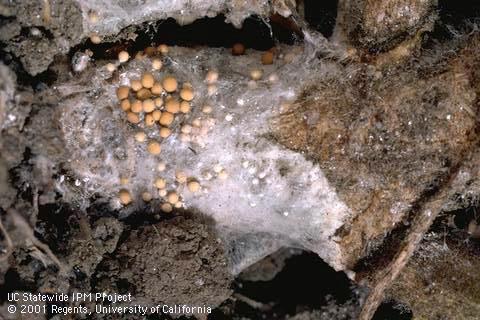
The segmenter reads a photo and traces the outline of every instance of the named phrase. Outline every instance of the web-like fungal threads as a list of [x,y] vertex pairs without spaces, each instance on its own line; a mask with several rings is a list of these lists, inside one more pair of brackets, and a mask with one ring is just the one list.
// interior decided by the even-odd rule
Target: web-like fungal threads
[[[110,72],[95,72],[91,86],[102,88],[98,95],[71,99],[65,103],[62,122],[74,172],[84,182],[82,187],[87,194],[99,194],[110,199],[113,207],[121,208],[117,193],[122,189],[123,204],[129,204],[121,210],[127,213],[148,205],[155,206],[160,211],[169,212],[176,206],[211,216],[216,222],[229,253],[232,272],[237,273],[252,263],[282,246],[296,246],[314,251],[336,268],[342,268],[341,250],[331,237],[349,214],[348,208],[341,202],[318,166],[308,161],[300,154],[286,149],[268,137],[270,120],[282,111],[282,107],[295,99],[300,90],[299,75],[303,82],[311,80],[305,60],[309,55],[297,47],[279,47],[272,64],[261,65],[262,53],[251,50],[246,55],[234,56],[226,49],[195,49],[171,47],[167,54],[152,58],[146,57],[131,60],[118,67],[119,81],[107,82]],[[187,113],[176,112],[168,125],[154,122],[150,126],[145,121],[147,113],[138,112],[138,121],[132,123],[127,120],[128,113],[118,100],[118,87],[135,85],[134,79],[141,79],[149,88],[164,78],[163,89],[170,89],[162,95],[163,102],[150,109],[165,113],[170,97],[179,93],[183,101],[189,102],[189,109]],[[334,66],[324,65],[321,70],[335,72]],[[179,90],[170,83],[169,77],[175,77]],[[252,87],[251,70],[258,71]],[[129,179],[125,184],[120,183],[120,177]],[[125,195],[125,190],[129,190],[131,199]],[[122,100],[128,95],[120,92]],[[215,92],[208,88],[215,85]]]

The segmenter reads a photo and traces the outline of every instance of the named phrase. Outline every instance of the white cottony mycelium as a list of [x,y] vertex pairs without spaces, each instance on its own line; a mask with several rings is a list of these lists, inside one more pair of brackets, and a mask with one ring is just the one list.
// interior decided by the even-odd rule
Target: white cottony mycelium
[[[299,47],[279,47],[273,65],[261,65],[261,52],[252,50],[243,56],[232,56],[227,49],[195,49],[171,47],[167,55],[160,55],[162,69],[152,68],[151,58],[134,59],[124,64],[116,81],[106,81],[109,75],[95,70],[85,71],[93,73],[87,92],[102,89],[95,94],[76,94],[65,104],[61,121],[73,172],[81,179],[84,195],[99,194],[110,199],[112,206],[127,214],[147,206],[164,214],[179,207],[202,213],[213,218],[228,249],[233,273],[237,273],[252,263],[282,246],[294,246],[314,251],[336,269],[343,269],[341,248],[334,240],[334,233],[352,214],[330,185],[319,166],[306,159],[303,155],[287,149],[270,138],[271,119],[279,114],[283,106],[295,100],[304,86],[323,74],[335,72],[335,67],[327,62],[305,61],[308,57]],[[162,94],[161,99],[179,98],[181,87],[193,89],[194,95],[187,113],[175,112],[168,136],[160,136],[160,124],[145,125],[144,115],[139,113],[140,122],[136,125],[126,121],[127,114],[121,107],[116,95],[117,88],[122,85],[128,86],[146,72],[151,73],[157,82],[172,74],[178,80],[178,91]],[[132,198],[132,203],[119,202],[118,190],[128,190]],[[153,154],[147,150],[149,141],[158,141],[162,151]],[[252,81],[250,72],[258,69],[262,71],[263,77]],[[119,176],[128,178],[128,184],[120,184]],[[311,74],[311,63],[316,63],[316,75]],[[164,113],[165,104],[158,103],[157,109]],[[271,74],[275,74],[275,81],[268,81]],[[211,85],[216,87],[215,92],[208,92]],[[156,182],[163,178],[161,187]]]

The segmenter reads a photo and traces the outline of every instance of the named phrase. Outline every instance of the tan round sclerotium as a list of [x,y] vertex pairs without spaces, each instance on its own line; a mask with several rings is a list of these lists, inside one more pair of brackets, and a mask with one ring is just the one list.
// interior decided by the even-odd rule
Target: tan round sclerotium
[[88,14],[88,18],[90,22],[90,23],[94,24],[98,23],[99,19],[99,17],[98,13],[94,11],[90,11]]
[[163,93],[163,89],[162,85],[158,82],[155,82],[151,89],[152,94],[157,95],[157,96],[162,94]]
[[181,112],[185,114],[190,112],[191,108],[190,103],[187,101],[183,101],[181,102],[180,103],[180,112]]
[[143,192],[142,194],[142,198],[145,202],[149,202],[151,201],[153,197],[151,193],[147,192]]
[[161,44],[157,47],[157,51],[163,54],[167,54],[169,51],[169,49],[167,45],[165,44]]
[[151,115],[150,113],[145,115],[145,125],[148,127],[153,126],[155,124],[155,120],[152,115],[152,113]]
[[140,80],[131,80],[130,83],[130,85],[133,91],[137,92],[143,88],[142,84]]
[[128,98],[130,88],[127,86],[120,86],[117,90],[116,92],[118,100],[123,100]]
[[161,125],[168,126],[172,123],[174,119],[174,115],[172,113],[168,112],[162,112],[162,114],[159,120],[159,122]]
[[152,113],[152,117],[153,117],[155,121],[159,121],[159,120],[161,116],[161,111],[159,110],[154,110]]
[[127,119],[130,123],[134,124],[138,124],[140,121],[140,119],[138,115],[132,112],[128,112],[127,115]]
[[146,48],[145,47],[144,52],[145,54],[150,57],[154,55],[156,51],[156,48],[151,46],[150,46]]
[[158,193],[160,197],[165,197],[167,194],[167,190],[165,189],[158,189]]
[[137,98],[141,100],[143,100],[151,98],[152,94],[150,90],[145,88],[141,88],[137,93]]
[[132,202],[132,198],[130,193],[129,191],[125,189],[121,189],[119,192],[119,199],[121,203],[121,204],[126,205],[130,204]]
[[181,208],[183,205],[184,204],[180,201],[179,201],[173,205],[175,206],[173,207],[177,208]]
[[173,205],[179,201],[179,197],[177,193],[178,192],[173,191],[169,191],[167,195],[167,201],[171,204]]
[[120,105],[123,111],[127,111],[130,110],[131,106],[131,104],[129,100],[127,99],[125,99],[121,101]]
[[198,119],[194,119],[192,122],[192,125],[195,127],[200,127],[201,125],[201,120],[200,118],[196,118]]
[[169,128],[165,127],[161,127],[159,133],[160,137],[165,138],[169,137],[171,134],[171,130]]
[[114,72],[116,70],[116,66],[112,63],[107,63],[105,67],[106,67],[107,71],[112,72]]
[[254,69],[250,71],[250,75],[253,80],[257,80],[261,79],[263,75],[263,71],[260,69]]
[[151,99],[147,99],[142,102],[142,107],[144,112],[149,113],[153,112],[155,109],[155,104],[153,100]]
[[154,100],[156,107],[161,107],[163,104],[163,99],[160,97],[155,98]]
[[101,40],[100,36],[99,36],[96,34],[92,34],[90,37],[90,41],[94,44],[100,44],[102,40]]
[[141,60],[145,58],[145,55],[143,51],[138,51],[135,55],[135,60]]
[[180,110],[180,103],[176,98],[170,97],[165,102],[165,110],[173,114],[178,113]]
[[173,77],[172,76],[168,76],[164,78],[162,83],[164,90],[170,93],[176,91],[178,86],[177,80]]
[[140,131],[136,133],[134,137],[137,142],[144,142],[146,139],[146,134],[142,131]]
[[161,144],[156,141],[151,141],[148,143],[147,150],[148,152],[153,155],[157,155],[160,154],[161,150]]
[[183,100],[188,101],[192,101],[194,97],[194,92],[192,87],[188,86],[184,86],[180,92],[180,96]]
[[152,88],[155,82],[154,76],[150,73],[144,73],[142,77],[141,82],[143,86],[144,87],[150,89],[148,88]]
[[163,172],[166,168],[166,163],[162,161],[160,162],[159,162],[157,166],[157,170],[160,172]]
[[166,186],[166,180],[162,178],[157,178],[154,183],[155,187],[158,189],[164,189]]
[[208,84],[213,84],[217,82],[218,80],[218,76],[219,76],[218,72],[214,70],[210,70],[209,72],[208,70],[205,80],[207,83]]
[[200,189],[200,184],[199,182],[195,180],[192,180],[187,183],[187,187],[189,191],[194,193],[199,191]]
[[184,143],[190,142],[191,140],[191,136],[189,134],[181,133],[179,136],[180,141]]
[[143,110],[143,106],[142,101],[138,100],[134,100],[131,104],[131,112],[138,113],[139,113]]
[[175,178],[177,182],[182,183],[186,183],[187,181],[187,176],[185,172],[178,170],[175,173]]
[[226,180],[228,178],[228,174],[225,170],[221,170],[218,174],[218,177],[222,180]]
[[127,185],[129,183],[129,179],[126,177],[120,177],[120,184],[123,185]]
[[213,110],[211,106],[206,105],[206,106],[203,107],[202,110],[203,113],[207,113],[207,114],[212,112],[212,110]]
[[161,206],[161,210],[166,213],[168,213],[172,212],[173,209],[171,204],[169,203],[163,203]]
[[217,91],[217,86],[214,84],[209,84],[207,87],[207,92],[208,96],[210,96],[214,95]]
[[161,69],[163,65],[161,60],[159,59],[153,59],[152,62],[152,69],[156,70],[160,70]]
[[124,63],[128,61],[130,57],[127,51],[120,51],[118,55],[118,59],[120,63]]
[[187,134],[191,133],[192,129],[192,126],[188,124],[186,124],[181,127],[181,132]]

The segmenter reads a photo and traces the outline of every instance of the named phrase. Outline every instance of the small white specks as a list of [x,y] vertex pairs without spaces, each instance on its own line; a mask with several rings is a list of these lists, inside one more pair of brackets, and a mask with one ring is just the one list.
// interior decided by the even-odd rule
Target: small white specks
[[78,186],[77,187],[81,185],[81,181],[77,179],[76,179],[74,183],[76,185],[74,186]]
[[451,120],[451,116],[449,113],[446,117],[447,120]]
[[249,164],[249,162],[247,161],[243,161],[242,163],[242,167],[246,169],[248,168]]
[[288,211],[284,211],[283,214],[286,218],[289,214],[289,212]]
[[252,202],[250,204],[251,207],[256,207],[256,203]]
[[252,181],[253,186],[254,185],[258,185],[259,184],[259,180],[256,178],[255,177]]
[[255,167],[252,167],[248,169],[248,173],[253,174],[255,174],[257,170]]
[[412,126],[412,121],[408,121],[408,125],[411,126]]
[[240,106],[244,106],[245,103],[243,99],[239,98],[238,100],[237,98],[237,104]]
[[228,114],[225,116],[225,120],[227,121],[231,121],[233,118],[234,117],[230,114]]

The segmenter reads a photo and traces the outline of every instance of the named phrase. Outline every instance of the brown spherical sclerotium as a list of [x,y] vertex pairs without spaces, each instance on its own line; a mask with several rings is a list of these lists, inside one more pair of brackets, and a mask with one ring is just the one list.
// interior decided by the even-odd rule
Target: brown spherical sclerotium
[[153,114],[146,114],[145,117],[145,125],[149,127],[154,125],[155,124],[155,120],[152,115]]
[[138,113],[140,113],[143,109],[142,101],[138,100],[134,100],[131,104],[131,112]]
[[130,123],[134,124],[138,124],[140,121],[140,119],[138,115],[132,112],[128,112],[127,115],[127,119]]
[[163,104],[163,99],[160,97],[155,98],[154,100],[156,107],[161,107]]
[[155,108],[155,104],[153,100],[151,99],[145,99],[142,104],[143,110],[144,112],[149,113],[153,112]]
[[161,125],[168,126],[173,122],[174,118],[173,114],[169,112],[163,112],[159,120],[159,122]]
[[159,121],[159,120],[161,116],[161,111],[159,110],[154,110],[152,113],[152,117],[153,117],[155,121]]
[[157,96],[162,94],[163,90],[163,88],[159,82],[155,82],[151,89],[152,94],[157,95]]
[[141,81],[143,86],[143,87],[148,88],[152,88],[155,82],[155,80],[152,74],[150,73],[145,73],[142,77]]
[[117,90],[117,96],[118,100],[122,100],[127,99],[129,94],[130,88],[127,86],[120,86]]
[[156,48],[151,46],[148,47],[144,49],[144,53],[149,57],[153,56],[155,54]]
[[180,112],[185,113],[185,114],[190,112],[191,107],[189,102],[187,101],[182,101],[180,104]]
[[184,87],[180,92],[180,96],[183,100],[188,101],[189,101],[193,100],[194,96],[194,93],[193,88],[189,87]]
[[150,90],[145,88],[143,88],[137,92],[137,98],[141,100],[143,100],[151,98],[152,94]]
[[262,64],[267,65],[273,64],[274,55],[273,52],[269,51],[262,53],[262,55],[261,60]]
[[130,84],[133,91],[137,92],[138,91],[142,89],[143,88],[142,84],[140,80],[131,80]]
[[165,138],[166,138],[171,135],[171,130],[169,128],[165,127],[161,127],[159,133],[160,137]]
[[127,99],[123,99],[125,100],[122,100],[120,105],[123,111],[127,111],[130,110],[131,106],[131,104],[129,100]]
[[176,91],[178,86],[177,80],[173,77],[172,76],[168,76],[164,78],[162,83],[164,90],[170,93]]
[[126,205],[130,204],[132,202],[132,198],[129,191],[125,189],[121,189],[119,192],[119,199],[121,203],[121,204]]
[[180,104],[178,100],[175,98],[168,98],[165,102],[165,110],[169,112],[174,114],[179,112],[180,108]]
[[160,154],[161,150],[161,144],[156,141],[151,141],[148,143],[147,150],[148,152],[153,155],[157,155]]
[[239,43],[235,43],[232,48],[232,54],[236,56],[239,55],[243,55],[245,52],[245,46],[243,44]]

